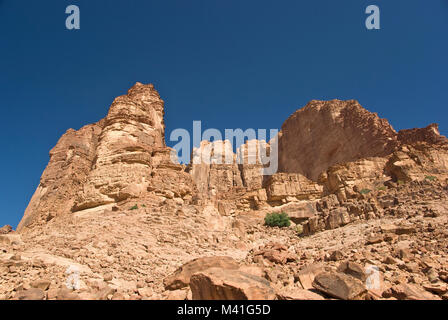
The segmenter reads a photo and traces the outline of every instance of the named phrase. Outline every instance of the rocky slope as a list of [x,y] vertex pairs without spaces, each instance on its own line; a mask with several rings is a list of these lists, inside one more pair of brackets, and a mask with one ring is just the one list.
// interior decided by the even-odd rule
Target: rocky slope
[[[277,139],[279,147],[279,172],[271,176],[263,176],[260,155],[270,151],[273,141],[248,141],[234,152],[228,141],[203,142],[193,153],[189,166],[177,164],[173,150],[167,147],[164,140],[163,102],[153,86],[137,83],[126,95],[116,98],[105,118],[78,130],[68,130],[50,152],[50,161],[16,231],[7,225],[0,229],[0,299],[364,299],[447,299],[448,265],[447,203],[448,193],[448,139],[440,135],[434,123],[425,128],[396,131],[384,120],[364,109],[355,101],[312,101],[305,107],[297,111],[285,122]],[[289,228],[272,228],[264,225],[264,216],[272,212],[286,212],[293,223]],[[232,161],[221,164],[226,157]]]

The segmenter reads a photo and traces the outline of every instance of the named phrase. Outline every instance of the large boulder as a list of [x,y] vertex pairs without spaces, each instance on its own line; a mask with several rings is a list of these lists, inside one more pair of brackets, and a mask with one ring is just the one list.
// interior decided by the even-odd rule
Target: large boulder
[[277,296],[278,300],[322,300],[326,299],[322,296],[312,291],[308,290],[295,288],[296,289],[289,289],[281,290],[283,291],[277,293]]
[[46,296],[44,291],[40,289],[36,288],[30,288],[32,289],[18,291],[14,297],[14,300],[44,300]]
[[231,270],[219,268],[212,268],[194,274],[191,278],[190,286],[193,300],[273,300],[276,296],[275,291],[271,287],[268,281],[263,278],[238,270]]
[[313,285],[314,288],[327,295],[336,298],[344,300],[355,300],[364,299],[367,292],[365,285],[359,280],[355,278],[342,273],[330,272],[325,272],[317,275],[314,280]]
[[409,284],[399,284],[394,286],[389,290],[383,294],[386,297],[393,297],[400,300],[442,300],[437,296],[414,284],[407,283]]
[[323,264],[317,263],[313,263],[315,264],[311,264],[303,266],[300,269],[296,274],[295,277],[303,288],[308,290],[314,288],[313,285],[314,280],[317,275],[325,271],[324,268]]
[[232,258],[224,256],[215,256],[211,257],[204,257],[198,258],[188,262],[180,267],[171,275],[165,278],[164,281],[165,288],[168,290],[177,290],[189,286],[191,276],[196,273],[214,267],[231,270],[234,269],[238,269],[239,267],[238,263]]

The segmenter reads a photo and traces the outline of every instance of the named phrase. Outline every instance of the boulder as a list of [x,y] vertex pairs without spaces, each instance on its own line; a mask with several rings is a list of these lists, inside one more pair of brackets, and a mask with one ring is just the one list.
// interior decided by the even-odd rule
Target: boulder
[[349,275],[362,281],[363,282],[365,282],[367,278],[363,267],[360,265],[356,263],[349,261],[345,261],[340,264],[337,270],[339,272]]
[[111,296],[112,297],[116,291],[117,290],[107,285],[102,288],[96,293],[95,300],[108,300],[109,296]]
[[367,292],[365,285],[359,280],[353,277],[349,276],[345,274],[332,272],[324,272],[326,273],[321,273],[314,278],[313,287],[323,293],[329,296],[344,300],[357,300],[364,299]]
[[278,213],[283,212],[287,214],[292,222],[296,224],[300,224],[315,216],[316,216],[317,212],[315,207],[315,203],[307,201],[305,202],[291,202],[284,205],[279,206],[272,209],[271,212],[275,212]]
[[56,299],[59,300],[80,300],[80,298],[76,293],[69,289],[65,288],[62,288],[58,290],[56,294]]
[[301,268],[295,276],[295,277],[299,282],[301,285],[303,289],[313,289],[313,283],[316,276],[317,275],[325,271],[323,265],[318,263],[307,265],[306,265]]
[[48,289],[51,283],[51,281],[43,279],[42,280],[38,280],[31,282],[31,287],[40,289],[44,291]]
[[407,283],[409,284],[399,284],[394,286],[388,291],[383,294],[383,296],[388,297],[394,297],[400,300],[441,300],[439,297],[425,290],[414,284]]
[[175,290],[184,288],[189,286],[191,276],[196,273],[214,267],[224,269],[238,269],[239,267],[238,263],[232,258],[224,256],[214,256],[210,257],[204,257],[195,259],[183,265],[179,268],[171,275],[164,279],[165,290]]
[[273,300],[276,296],[275,292],[267,280],[238,270],[233,270],[218,268],[211,268],[206,270],[196,273],[191,277],[190,287],[192,291],[193,300]]
[[45,298],[45,293],[43,290],[36,288],[30,288],[32,289],[18,291],[14,297],[15,300],[44,300]]
[[278,300],[322,300],[326,299],[322,296],[312,291],[303,289],[296,288],[294,289],[289,289],[281,290],[283,291],[277,293],[277,296]]

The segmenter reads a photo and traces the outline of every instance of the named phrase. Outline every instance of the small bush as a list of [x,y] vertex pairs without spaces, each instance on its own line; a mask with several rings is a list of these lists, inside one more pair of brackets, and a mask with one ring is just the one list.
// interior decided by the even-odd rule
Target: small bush
[[138,205],[137,204],[135,205],[134,206],[130,208],[130,210],[134,210],[138,209]]
[[369,193],[372,191],[369,189],[362,189],[360,192],[360,194],[364,195]]
[[387,187],[383,185],[384,186],[379,186],[377,189],[381,191],[386,191],[387,189]]
[[406,183],[402,180],[398,180],[397,182],[399,186],[400,185],[401,186],[405,184]]
[[436,180],[436,177],[434,176],[426,176],[425,179],[432,182],[432,181]]
[[265,224],[268,226],[273,227],[277,226],[278,227],[289,227],[291,224],[289,216],[285,213],[271,213],[266,215],[265,220]]
[[300,235],[298,236],[302,235],[304,230],[303,231],[303,226],[300,224],[296,226],[296,229],[297,235]]

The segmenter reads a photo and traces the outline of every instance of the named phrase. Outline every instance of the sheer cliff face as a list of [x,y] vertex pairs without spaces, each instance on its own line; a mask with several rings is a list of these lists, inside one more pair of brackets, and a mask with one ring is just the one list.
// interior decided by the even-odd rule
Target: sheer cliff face
[[125,96],[121,96],[115,99],[105,120],[104,126],[100,136],[96,150],[96,157],[87,182],[77,196],[75,201],[74,212],[126,199],[133,193],[139,193],[145,191],[150,184],[153,159],[152,154],[155,149],[165,147],[164,138],[163,109],[163,102],[152,85],[136,84]]
[[42,175],[40,183],[31,200],[18,227],[18,231],[36,222],[45,222],[64,212],[69,212],[74,203],[74,194],[86,181],[96,154],[96,149],[104,120],[97,123],[86,126],[77,131],[70,129],[61,137],[57,144],[50,152],[50,161]]
[[[170,190],[181,197],[191,196],[192,182],[190,176],[182,171],[182,167],[171,162],[171,149],[166,147],[164,139],[164,104],[153,85],[145,85],[138,83],[125,94],[115,99],[106,117],[98,123],[84,127],[77,131],[71,129],[62,137],[50,153],[50,161],[42,176],[40,183],[27,208],[18,229],[48,221],[58,215],[113,203],[139,196],[149,190],[155,193]],[[163,189],[159,186],[163,178]]]
[[397,133],[385,119],[380,119],[377,115],[362,108],[356,100],[343,101],[333,100],[331,101],[312,101],[303,108],[297,111],[284,122],[279,137],[279,171],[289,173],[300,173],[313,180],[317,181],[319,175],[334,164],[357,160],[366,157],[385,156],[393,152],[397,145]]
[[263,188],[262,187],[263,178],[262,171],[263,166],[261,158],[266,155],[269,145],[263,140],[248,140],[242,145],[238,147],[235,154],[229,140],[223,141],[219,140],[214,142],[202,141],[199,148],[194,148],[192,155],[190,172],[195,182],[202,197],[208,198],[231,191],[236,191],[240,190],[251,191]]

